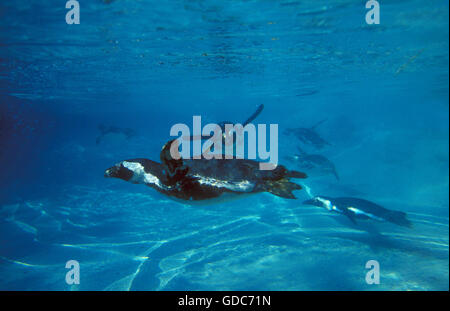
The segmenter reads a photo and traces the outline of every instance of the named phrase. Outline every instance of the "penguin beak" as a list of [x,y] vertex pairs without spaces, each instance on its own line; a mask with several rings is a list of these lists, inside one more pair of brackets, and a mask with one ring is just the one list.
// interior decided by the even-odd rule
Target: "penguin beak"
[[107,169],[104,174],[104,177],[110,177],[110,169]]

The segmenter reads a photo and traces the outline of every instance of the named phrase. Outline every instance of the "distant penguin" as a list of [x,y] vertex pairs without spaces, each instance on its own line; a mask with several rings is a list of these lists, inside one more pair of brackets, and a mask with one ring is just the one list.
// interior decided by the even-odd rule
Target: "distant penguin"
[[349,197],[335,198],[321,196],[317,196],[313,198],[305,201],[302,204],[316,206],[325,208],[330,211],[338,213],[346,216],[355,224],[357,224],[357,219],[365,220],[370,219],[390,222],[399,225],[399,226],[412,227],[412,223],[407,218],[406,212],[389,210],[372,202],[362,199]]
[[284,131],[284,135],[292,135],[296,137],[301,142],[307,145],[313,146],[317,149],[322,149],[326,146],[331,144],[325,140],[316,132],[316,128],[321,124],[325,122],[328,119],[324,119],[319,122],[313,126],[309,128],[302,128],[304,127],[296,128],[291,128]]
[[[264,104],[260,104],[256,110],[251,116],[247,118],[247,120],[242,123],[241,123],[243,127],[255,120],[257,116],[261,113],[264,108]],[[225,131],[225,124],[234,124],[233,122],[227,121],[223,121],[218,124],[221,127],[222,131]]]
[[327,174],[332,174],[339,181],[339,176],[336,170],[335,166],[329,159],[324,156],[317,154],[309,154],[305,152],[302,148],[298,147],[299,153],[288,157],[298,164],[299,169],[304,170],[308,175],[312,176],[316,174],[318,175]]
[[[233,145],[237,144],[236,143],[236,135],[235,133],[231,131],[227,132],[226,129],[226,124],[229,124],[234,125],[236,124],[230,121],[222,121],[218,123],[218,125],[222,132],[222,146],[224,146],[232,134],[233,136]],[[250,123],[257,118],[264,108],[264,104],[260,104],[254,113],[243,122],[242,125],[244,127]],[[207,153],[211,150],[212,146],[206,150],[205,153]],[[202,139],[206,139],[210,137],[204,137],[206,138],[202,138]]]
[[120,137],[121,139],[125,139],[127,140],[135,136],[136,134],[133,129],[127,128],[121,128],[114,126],[107,126],[101,123],[98,127],[100,134],[96,139],[96,144],[98,145],[104,141],[111,137]]

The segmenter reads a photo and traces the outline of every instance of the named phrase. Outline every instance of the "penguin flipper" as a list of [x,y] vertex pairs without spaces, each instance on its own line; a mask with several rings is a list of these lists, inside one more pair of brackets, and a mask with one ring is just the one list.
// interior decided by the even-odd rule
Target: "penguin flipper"
[[358,223],[357,223],[353,213],[347,210],[344,210],[343,215],[347,216],[350,221],[355,225],[358,225]]
[[264,107],[264,105],[262,104],[260,105],[259,105],[257,109],[243,124],[244,127],[248,124],[252,122],[262,111]]
[[354,225],[358,225],[358,224],[353,216],[351,216],[347,214],[344,216],[347,216]]
[[326,118],[318,122],[311,127],[309,128],[312,130],[314,130],[320,125],[328,120],[328,118]]

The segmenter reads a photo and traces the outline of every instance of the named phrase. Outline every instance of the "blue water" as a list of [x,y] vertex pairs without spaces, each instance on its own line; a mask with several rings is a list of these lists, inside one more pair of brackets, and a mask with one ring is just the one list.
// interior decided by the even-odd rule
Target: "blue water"
[[[136,1],[81,0],[80,25],[66,25],[64,1],[12,0],[0,3],[0,290],[449,290],[449,32],[449,1],[380,1],[381,19],[379,26],[365,24],[365,1],[344,0]],[[102,177],[105,169],[124,159],[143,157],[158,161],[161,147],[169,138],[170,126],[181,122],[191,124],[193,115],[201,115],[205,122],[244,120],[262,103],[265,108],[255,123],[279,123],[279,162],[295,170],[297,165],[289,157],[301,143],[293,137],[282,134],[286,128],[309,127],[326,118],[316,131],[331,144],[319,152],[334,162],[341,180],[329,175],[311,176],[303,182],[305,189],[295,192],[298,200],[288,200],[265,193],[222,204],[197,207],[177,203],[147,187]],[[414,227],[410,228],[377,222],[353,223],[343,216],[317,207],[302,205],[302,201],[315,194],[337,197],[349,196],[367,199],[390,209],[406,212]],[[136,136],[129,139],[113,135],[96,145],[100,124],[134,129]],[[376,259],[380,265],[380,285],[367,285],[365,263]],[[80,284],[66,285],[66,261],[77,260],[80,265]]]

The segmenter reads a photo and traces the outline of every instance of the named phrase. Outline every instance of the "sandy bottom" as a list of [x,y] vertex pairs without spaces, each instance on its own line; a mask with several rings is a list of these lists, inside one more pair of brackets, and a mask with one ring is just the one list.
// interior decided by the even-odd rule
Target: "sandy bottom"
[[[0,233],[0,289],[5,290],[274,290],[448,290],[449,253],[448,242],[448,219],[414,212],[408,214],[415,226],[411,229],[383,223],[361,223],[356,227],[344,217],[317,208],[302,206],[299,201],[285,200],[266,194],[258,195],[235,202],[207,207],[191,207],[176,203],[146,189],[134,189],[138,192],[82,187],[76,186],[50,199],[43,199],[2,206]],[[65,265],[68,260],[77,260],[80,264],[80,285],[67,285],[65,281],[66,270]],[[380,265],[381,278],[379,285],[368,285],[365,281],[367,270],[364,265],[370,260],[377,260]]]

